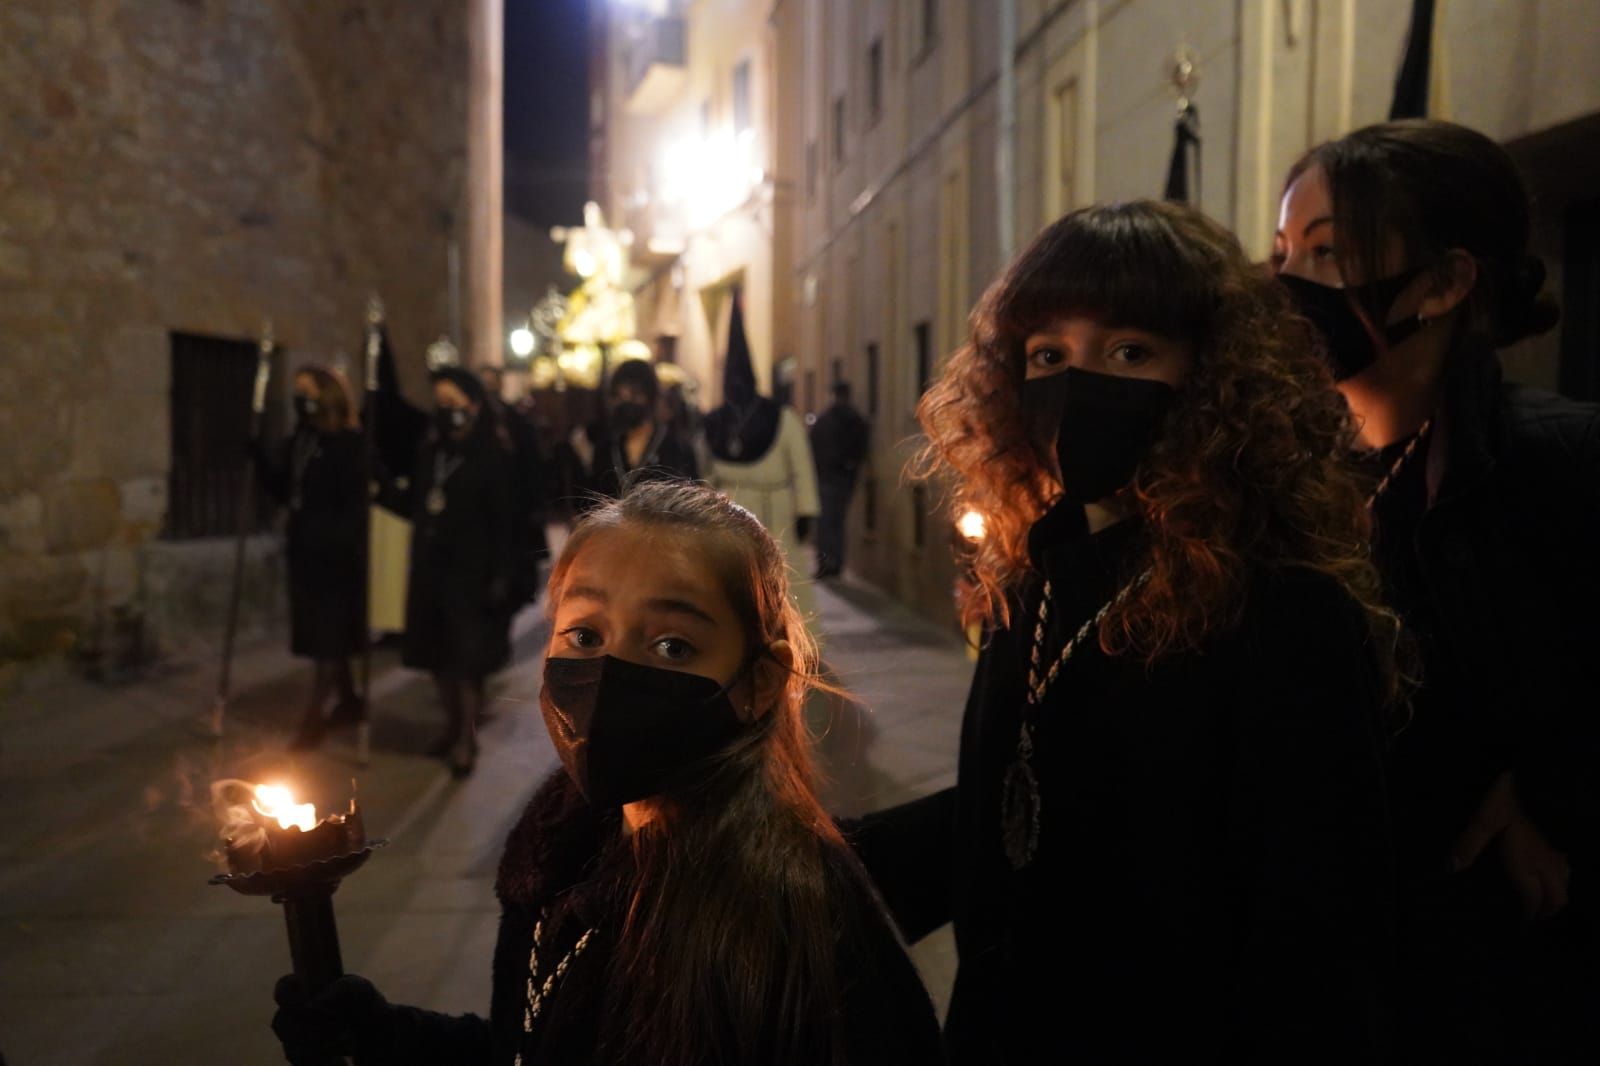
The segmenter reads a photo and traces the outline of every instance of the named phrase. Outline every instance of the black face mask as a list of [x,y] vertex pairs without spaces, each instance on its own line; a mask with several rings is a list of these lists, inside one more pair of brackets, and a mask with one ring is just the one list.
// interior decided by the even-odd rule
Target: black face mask
[[452,436],[469,425],[471,420],[471,414],[466,408],[440,407],[435,410],[434,416],[436,428],[442,436]]
[[1104,374],[1069,367],[1063,372],[1024,383],[1021,403],[1031,437],[1043,452],[1053,448],[1058,460],[1064,500],[1088,504],[1111,496],[1129,484],[1179,394],[1175,388],[1162,382]]
[[[1351,296],[1362,306],[1382,308],[1386,320],[1398,296],[1422,273],[1422,267],[1360,286],[1333,287],[1290,274],[1280,274],[1279,279],[1288,289],[1297,309],[1323,336],[1327,348],[1328,360],[1336,381],[1343,381],[1360,373],[1377,361],[1379,347],[1352,304]],[[1415,316],[1382,327],[1384,346],[1392,349],[1421,328],[1422,319]]]
[[618,431],[625,433],[634,430],[646,421],[648,413],[646,404],[630,401],[623,401],[618,403],[612,408],[611,415],[613,424]]
[[727,694],[730,688],[704,676],[630,663],[610,656],[591,658],[547,658],[539,702],[551,739],[567,773],[595,808],[613,808],[691,784],[707,761],[753,727],[739,718]]
[[316,416],[319,411],[319,403],[315,398],[299,394],[293,396],[293,406],[297,419],[302,422],[307,422]]

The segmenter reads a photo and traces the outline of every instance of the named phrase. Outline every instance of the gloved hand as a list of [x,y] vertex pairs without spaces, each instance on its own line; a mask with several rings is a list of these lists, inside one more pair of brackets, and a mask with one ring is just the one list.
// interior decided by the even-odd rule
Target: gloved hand
[[396,1011],[370,982],[353,974],[339,978],[313,996],[308,996],[301,980],[293,974],[280,978],[273,994],[278,1007],[271,1026],[283,1047],[287,1061],[295,1066],[322,1066],[344,1055],[362,1056],[379,1053],[388,1043]]
[[798,543],[804,544],[809,541],[811,533],[813,518],[809,516],[802,515],[797,518],[796,523],[796,535]]

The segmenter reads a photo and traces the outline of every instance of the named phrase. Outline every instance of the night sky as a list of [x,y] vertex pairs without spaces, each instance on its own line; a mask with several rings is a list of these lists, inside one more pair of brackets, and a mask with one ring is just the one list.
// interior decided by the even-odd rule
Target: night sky
[[504,131],[506,211],[543,225],[580,222],[583,203],[587,196],[587,19],[589,5],[609,0],[505,0],[505,114]]

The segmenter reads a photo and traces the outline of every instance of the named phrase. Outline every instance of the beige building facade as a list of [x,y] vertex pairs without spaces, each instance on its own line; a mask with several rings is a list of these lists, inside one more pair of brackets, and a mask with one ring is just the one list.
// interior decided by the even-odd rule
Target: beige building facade
[[[766,373],[777,367],[801,412],[820,412],[835,377],[851,382],[856,403],[873,422],[872,457],[850,515],[850,568],[935,618],[951,618],[953,525],[935,486],[915,485],[903,473],[919,442],[913,410],[925,384],[966,336],[968,311],[1011,254],[1060,213],[1091,202],[1162,195],[1178,102],[1169,71],[1179,52],[1194,60],[1203,144],[1196,200],[1203,209],[1236,230],[1251,255],[1267,257],[1282,177],[1298,154],[1320,141],[1386,117],[1412,8],[1396,0],[701,0],[660,8],[689,27],[679,95],[668,120],[621,118],[607,126],[612,163],[596,175],[615,203],[644,205],[640,145],[650,122],[691,122],[708,99],[715,119],[743,56],[755,59],[762,126],[755,139],[770,187],[702,235],[704,251],[663,260],[640,290],[642,307],[670,289],[655,329],[679,336],[679,361],[714,376],[720,347],[704,334],[718,278],[742,275],[758,327],[751,339]],[[1570,353],[1594,320],[1592,261],[1575,261],[1600,183],[1600,83],[1591,60],[1600,35],[1600,5],[1550,0],[1437,0],[1430,113],[1479,128],[1509,146],[1527,171],[1538,211],[1536,242],[1568,307],[1569,331],[1526,342],[1506,358],[1513,376],[1549,387],[1584,380]],[[654,215],[628,215],[645,245],[658,231]]]
[[785,143],[778,133],[782,93],[798,83],[797,72],[785,67],[767,5],[736,0],[641,0],[637,3],[599,5],[593,15],[601,24],[592,109],[605,146],[592,160],[597,195],[609,224],[633,233],[631,287],[634,291],[638,336],[654,347],[657,358],[679,364],[696,385],[698,402],[708,408],[721,401],[721,358],[726,349],[732,293],[741,292],[746,330],[763,390],[771,387],[775,368],[793,357],[793,303],[784,298],[792,251],[791,185],[783,179]]

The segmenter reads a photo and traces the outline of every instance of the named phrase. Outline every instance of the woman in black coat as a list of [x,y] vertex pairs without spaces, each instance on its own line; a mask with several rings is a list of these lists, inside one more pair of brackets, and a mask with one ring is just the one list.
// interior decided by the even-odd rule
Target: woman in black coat
[[1361,456],[1375,483],[1375,554],[1390,599],[1417,638],[1423,666],[1412,717],[1395,740],[1391,769],[1400,880],[1401,1061],[1556,1063],[1600,1061],[1600,915],[1583,887],[1600,855],[1600,613],[1600,408],[1502,382],[1496,348],[1551,328],[1558,309],[1541,291],[1544,267],[1528,255],[1529,203],[1509,155],[1481,133],[1440,121],[1407,121],[1370,127],[1314,149],[1293,169],[1286,184],[1274,262],[1307,316],[1324,330],[1338,383],[1361,427]]
[[693,481],[701,477],[693,447],[673,422],[661,417],[659,378],[652,363],[642,360],[626,360],[616,367],[607,384],[606,419],[574,430],[568,442],[572,471],[570,479],[576,497],[570,502],[579,514],[595,506],[600,500],[620,497],[626,486],[644,480],[680,479]]
[[422,445],[416,470],[406,491],[413,527],[402,658],[405,665],[432,673],[448,718],[447,732],[432,750],[448,757],[453,772],[462,777],[472,772],[477,754],[476,724],[484,703],[485,679],[508,661],[510,620],[517,606],[515,574],[516,486],[510,446],[477,378],[464,370],[449,368],[434,372],[435,426]]
[[787,566],[775,542],[750,513],[703,484],[651,481],[596,509],[575,528],[551,577],[549,596],[553,627],[539,704],[563,768],[543,783],[507,840],[496,886],[502,907],[489,1017],[453,1017],[387,1004],[368,981],[346,976],[309,999],[293,977],[280,981],[274,1026],[291,1061],[322,1062],[328,1054],[352,1054],[362,1066],[469,1064],[480,1066],[935,1066],[943,1061],[933,1007],[862,869],[817,801],[803,707],[821,681],[816,650],[788,593]]
[[1287,325],[1287,301],[1223,229],[1188,208],[1144,202],[1075,211],[1047,229],[982,299],[971,336],[920,405],[932,466],[957,476],[956,513],[978,509],[988,532],[972,553],[964,610],[989,625],[964,719],[957,787],[855,824],[850,835],[909,938],[953,919],[960,962],[944,1035],[954,1063],[1368,1063],[1382,1060],[1390,941],[1391,869],[1381,759],[1384,708],[1394,693],[1395,619],[1376,605],[1377,577],[1364,555],[1364,498],[1342,461],[1351,429],[1305,331]]
[[366,552],[366,502],[363,441],[354,423],[349,396],[339,375],[329,369],[308,364],[294,374],[295,429],[289,439],[275,450],[257,449],[256,464],[260,483],[288,512],[286,532],[292,654],[314,660],[315,670],[310,699],[290,747],[306,749],[319,743],[330,721],[328,697],[337,696],[330,716],[333,721],[360,721],[365,710],[353,684],[349,658],[361,650],[363,641]]

